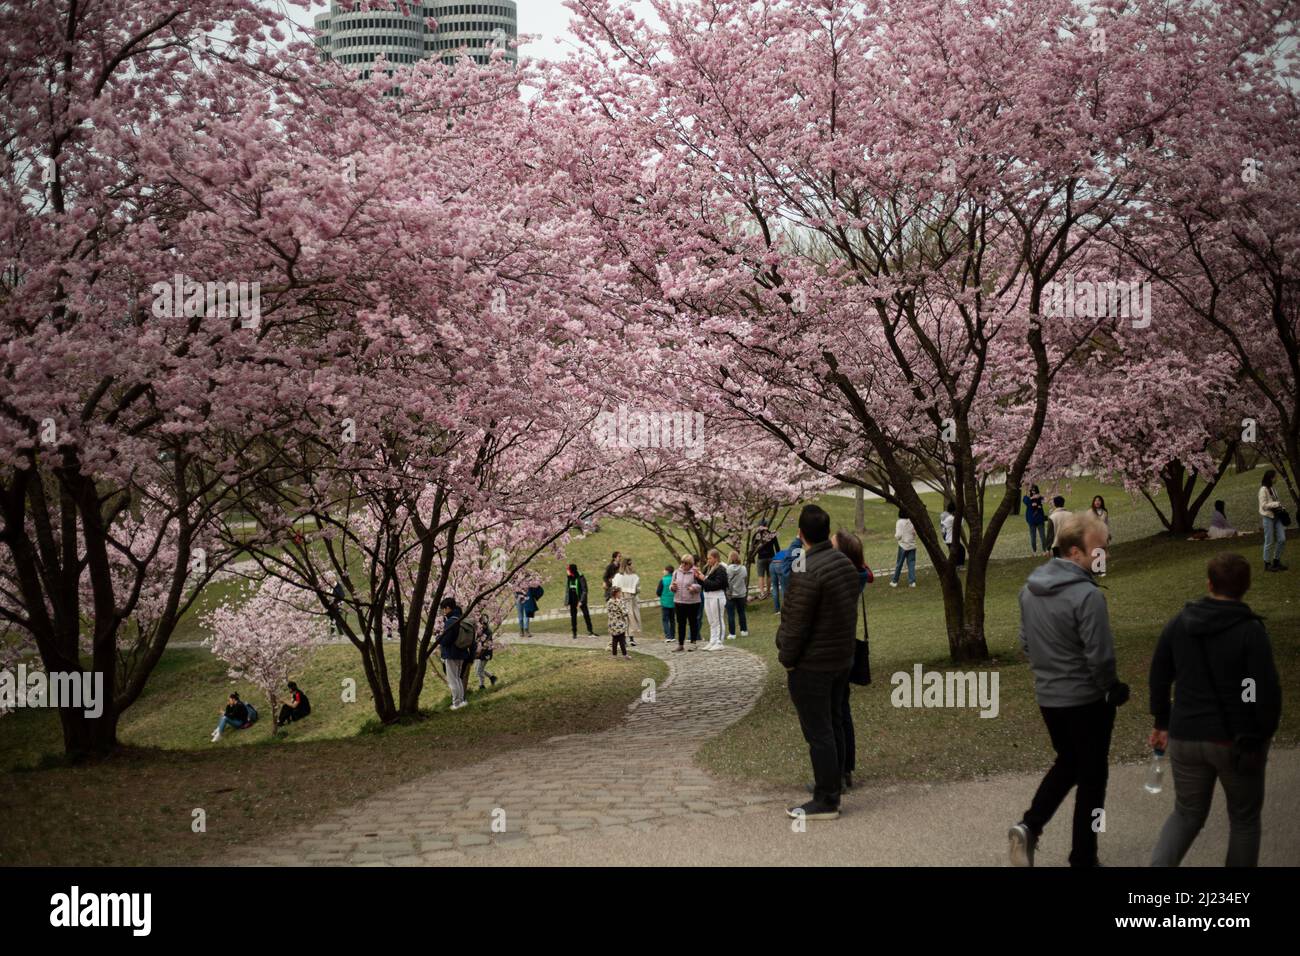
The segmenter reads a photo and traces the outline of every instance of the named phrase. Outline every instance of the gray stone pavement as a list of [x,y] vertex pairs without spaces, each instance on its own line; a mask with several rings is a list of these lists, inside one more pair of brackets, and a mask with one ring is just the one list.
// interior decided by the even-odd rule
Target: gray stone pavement
[[[771,809],[770,796],[726,787],[695,765],[694,756],[702,742],[743,716],[753,706],[765,683],[765,664],[756,655],[732,646],[716,652],[670,653],[663,641],[647,637],[636,650],[668,660],[670,675],[654,689],[654,700],[637,699],[621,723],[601,733],[555,737],[540,746],[501,754],[472,765],[435,773],[369,798],[311,826],[285,832],[260,845],[239,847],[213,862],[252,865],[423,865],[497,858],[503,848],[551,849],[593,832],[615,840],[692,820],[735,818]],[[605,646],[603,639],[537,635],[519,642],[581,648]],[[447,719],[472,718],[473,704]]]
[[[418,779],[258,845],[237,848],[212,863],[268,865],[902,865],[998,866],[1006,864],[1005,831],[1029,802],[1042,771],[938,784],[911,783],[862,787],[845,796],[842,818],[794,831],[783,807],[808,798],[804,793],[745,788],[719,781],[694,764],[700,744],[743,716],[753,705],[765,682],[765,665],[756,655],[732,646],[720,652],[668,653],[663,642],[648,635],[636,650],[667,659],[671,671],[651,702],[635,701],[620,724],[600,733],[567,736]],[[1144,866],[1173,800],[1172,783],[1158,796],[1144,792],[1145,765],[1113,765],[1107,803],[1107,827],[1100,840],[1103,861],[1112,866]],[[1270,759],[1261,864],[1300,866],[1300,750],[1275,750]],[[1220,792],[1206,827],[1184,865],[1221,866],[1227,843],[1227,825]],[[1065,865],[1072,794],[1047,830],[1039,854],[1040,865]],[[606,643],[599,638],[536,635],[521,642],[593,649]]]

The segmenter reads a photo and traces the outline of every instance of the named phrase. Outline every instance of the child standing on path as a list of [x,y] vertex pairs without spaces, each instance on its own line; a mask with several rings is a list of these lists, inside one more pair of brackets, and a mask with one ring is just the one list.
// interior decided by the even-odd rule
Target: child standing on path
[[610,597],[606,604],[607,619],[611,637],[611,655],[617,658],[620,647],[624,658],[628,659],[627,640],[627,633],[629,624],[627,608],[620,589],[615,586],[611,588]]

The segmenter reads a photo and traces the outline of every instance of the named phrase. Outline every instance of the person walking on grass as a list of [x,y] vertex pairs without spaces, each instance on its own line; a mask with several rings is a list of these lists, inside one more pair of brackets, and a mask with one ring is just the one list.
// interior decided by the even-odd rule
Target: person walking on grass
[[639,576],[634,571],[632,557],[624,556],[621,560],[619,573],[612,579],[612,586],[620,591],[627,614],[627,622],[626,633],[631,645],[636,647],[636,638],[641,632],[641,619],[639,603]]
[[1050,559],[1032,571],[1019,597],[1021,613],[1019,644],[1029,659],[1034,678],[1036,698],[1056,756],[1021,821],[1009,829],[1011,865],[1032,866],[1040,835],[1072,788],[1076,788],[1070,866],[1083,867],[1098,866],[1096,820],[1104,813],[1110,743],[1117,707],[1128,701],[1129,687],[1118,679],[1113,638],[1106,602],[1091,573],[1094,549],[1105,547],[1106,526],[1088,514],[1073,516],[1063,523],[1057,543],[1062,556]]
[[890,587],[897,587],[905,562],[908,573],[909,587],[916,587],[916,532],[913,524],[904,511],[899,509],[896,524],[895,536],[898,550],[895,569],[890,582]]
[[662,575],[656,590],[656,594],[660,601],[661,613],[661,624],[666,644],[674,642],[674,596],[671,588],[674,568],[670,565],[665,565]]
[[488,678],[492,687],[499,679],[487,669],[488,662],[492,659],[494,652],[494,637],[487,614],[482,614],[480,620],[474,648],[474,659],[476,666],[478,689],[481,691],[485,689],[484,677]]
[[1289,569],[1280,562],[1286,539],[1285,527],[1289,520],[1284,522],[1283,517],[1286,513],[1273,489],[1276,473],[1274,469],[1269,469],[1264,473],[1258,493],[1258,508],[1264,530],[1263,556],[1265,571],[1284,571]]
[[611,654],[617,659],[620,648],[624,659],[628,659],[627,638],[629,626],[629,617],[623,593],[616,583],[611,589],[610,598],[606,603],[606,611],[610,637]]
[[1152,658],[1149,681],[1154,728],[1148,741],[1153,748],[1169,754],[1175,791],[1175,808],[1163,826],[1151,860],[1151,866],[1178,866],[1205,823],[1211,807],[1216,780],[1224,789],[1230,828],[1226,867],[1257,866],[1261,839],[1261,815],[1265,794],[1265,768],[1270,742],[1279,725],[1283,694],[1265,624],[1243,600],[1251,581],[1250,563],[1240,555],[1226,552],[1209,560],[1205,596],[1189,603],[1164,628]]
[[674,601],[674,610],[676,621],[678,646],[673,652],[680,652],[685,650],[687,627],[690,626],[690,651],[694,651],[700,637],[699,611],[701,602],[702,587],[696,579],[694,556],[683,553],[680,566],[673,572],[670,588]]
[[727,600],[728,578],[726,568],[721,562],[721,553],[716,548],[707,550],[705,568],[695,570],[695,575],[703,590],[703,600],[704,612],[709,624],[710,632],[710,642],[704,649],[708,651],[715,651],[724,648],[724,619]]
[[1046,515],[1044,509],[1044,497],[1036,484],[1031,486],[1029,493],[1021,498],[1025,508],[1025,518],[1028,526],[1031,545],[1031,553],[1037,555],[1040,543],[1045,552],[1048,548],[1045,532]]
[[748,569],[741,561],[741,555],[733,549],[729,556],[729,562],[725,567],[728,580],[726,606],[727,640],[735,640],[737,635],[736,620],[739,619],[739,637],[748,637],[746,608],[748,595]]
[[846,753],[843,702],[853,661],[860,574],[850,558],[830,545],[830,516],[817,505],[804,506],[799,518],[799,538],[803,551],[793,566],[776,640],[779,661],[786,670],[788,688],[809,752],[814,774],[813,800],[787,810],[789,817],[806,820],[833,819],[839,817]]
[[566,585],[566,604],[570,614],[572,633],[572,638],[576,640],[578,636],[577,617],[580,609],[589,636],[594,636],[595,632],[592,626],[588,603],[588,589],[586,577],[580,572],[575,564],[569,564],[567,568]]
[[454,599],[446,598],[439,603],[442,619],[442,627],[436,638],[436,644],[439,648],[449,689],[451,694],[451,710],[456,711],[466,706],[464,673],[466,663],[472,660],[473,647],[461,648],[456,645],[463,613]]

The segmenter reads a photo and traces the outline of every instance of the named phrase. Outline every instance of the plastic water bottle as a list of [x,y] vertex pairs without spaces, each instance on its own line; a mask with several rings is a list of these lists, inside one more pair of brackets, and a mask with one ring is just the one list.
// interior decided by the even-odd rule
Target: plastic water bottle
[[1145,784],[1145,790],[1150,793],[1155,794],[1162,792],[1165,772],[1164,749],[1155,748]]

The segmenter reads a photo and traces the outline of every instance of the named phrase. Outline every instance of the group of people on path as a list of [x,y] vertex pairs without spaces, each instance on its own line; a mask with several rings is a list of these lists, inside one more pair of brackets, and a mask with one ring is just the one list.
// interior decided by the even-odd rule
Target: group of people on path
[[445,598],[440,603],[435,642],[443,662],[445,676],[451,695],[450,710],[457,711],[468,705],[467,694],[471,671],[477,667],[478,690],[482,691],[498,682],[498,677],[487,669],[494,653],[494,637],[487,614],[481,614],[477,622],[470,620],[454,598]]

